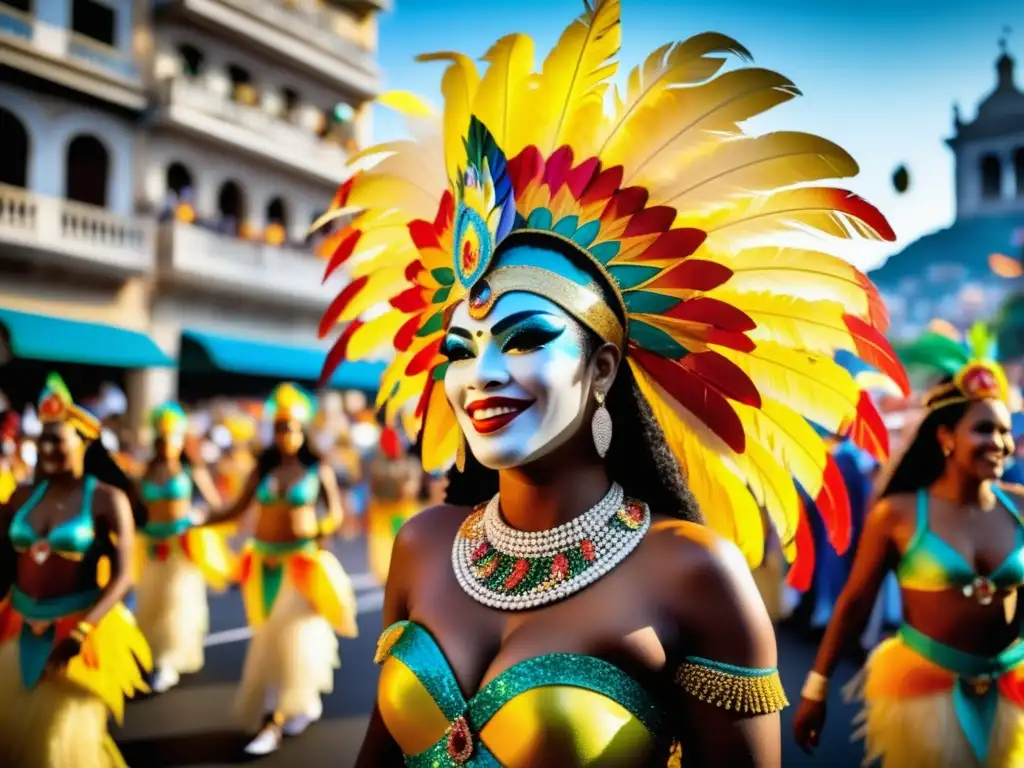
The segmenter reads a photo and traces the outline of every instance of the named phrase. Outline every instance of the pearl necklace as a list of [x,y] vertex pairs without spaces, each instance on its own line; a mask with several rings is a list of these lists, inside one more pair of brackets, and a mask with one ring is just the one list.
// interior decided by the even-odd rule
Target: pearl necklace
[[461,526],[452,549],[453,568],[460,587],[477,602],[502,610],[525,610],[563,599],[585,588],[615,567],[636,548],[650,526],[650,509],[641,502],[625,498],[622,487],[614,483],[606,495],[596,506],[571,521],[548,531],[526,532],[511,528],[501,517],[498,495],[474,511]]

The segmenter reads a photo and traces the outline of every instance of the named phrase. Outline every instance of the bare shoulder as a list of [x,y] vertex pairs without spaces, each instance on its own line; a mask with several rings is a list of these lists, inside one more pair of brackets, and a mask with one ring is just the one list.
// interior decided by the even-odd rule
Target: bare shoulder
[[124,491],[117,487],[103,482],[97,482],[93,492],[92,502],[94,511],[101,513],[115,515],[120,511],[126,509],[130,510],[130,502]]
[[[394,552],[409,556],[416,555],[421,557],[436,552],[442,552],[449,558],[453,540],[459,528],[473,510],[468,507],[442,504],[427,508],[410,518],[399,528],[394,545]],[[405,557],[406,562],[412,558]]]
[[706,657],[719,661],[760,668],[775,667],[777,659],[774,630],[744,554],[732,542],[702,524],[674,520],[659,522],[652,526],[653,543],[663,571],[659,576],[668,587],[669,608],[677,624],[680,646],[677,650],[681,655]]
[[1015,483],[998,483],[997,487],[1007,495],[1017,506],[1019,511],[1024,512],[1024,485]]

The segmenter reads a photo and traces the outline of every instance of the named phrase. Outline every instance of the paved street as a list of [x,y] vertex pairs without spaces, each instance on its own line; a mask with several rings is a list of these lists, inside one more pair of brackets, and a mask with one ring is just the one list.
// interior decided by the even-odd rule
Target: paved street
[[[211,600],[212,624],[206,668],[169,693],[129,704],[125,727],[115,734],[129,765],[137,767],[225,766],[249,762],[242,750],[247,736],[236,729],[232,719],[232,696],[240,675],[247,639],[240,597],[235,591]],[[336,674],[334,692],[325,702],[325,718],[298,738],[288,740],[279,752],[258,761],[261,766],[347,768],[354,763],[375,691],[377,671],[371,660],[381,625],[381,592],[366,572],[365,551],[360,541],[341,545],[338,554],[355,583],[360,601],[360,638],[342,642],[342,666]],[[822,749],[811,759],[795,748],[789,735],[793,707],[783,713],[785,766],[824,765],[833,768],[856,768],[861,758],[860,746],[849,744],[851,709],[834,702]],[[815,650],[811,643],[785,630],[780,631],[780,667],[787,692],[795,701]],[[839,669],[835,690],[855,671],[852,663]]]

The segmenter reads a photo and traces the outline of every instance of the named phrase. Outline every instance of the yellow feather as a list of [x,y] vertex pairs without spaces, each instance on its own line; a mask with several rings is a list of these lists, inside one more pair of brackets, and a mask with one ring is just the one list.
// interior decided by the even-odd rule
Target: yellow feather
[[403,375],[411,356],[407,352],[396,352],[395,356],[385,369],[382,375],[380,384],[376,395],[374,408],[379,411],[389,399],[396,385]]
[[743,454],[736,456],[736,463],[741,475],[747,482],[748,487],[757,502],[768,514],[784,546],[791,542],[795,536],[799,518],[800,500],[791,476],[777,458],[766,448],[752,437],[747,440]]
[[525,147],[525,136],[519,128],[525,116],[531,111],[527,104],[529,83],[534,63],[534,43],[530,37],[520,34],[511,34],[500,39],[489,49],[483,58],[489,64],[476,95],[473,110],[478,119],[487,127],[509,160],[514,157]]
[[622,149],[604,160],[609,165],[623,164],[625,172],[623,186],[633,186],[643,173],[664,174],[681,174],[686,172],[679,160],[708,142],[718,142],[727,136],[739,134],[740,123],[791,99],[799,93],[791,81],[773,72],[761,69],[744,69],[726,73],[703,85],[668,90],[653,106],[640,109],[631,122],[630,141],[622,144]]
[[424,372],[414,376],[409,376],[403,372],[403,376],[399,380],[397,389],[385,409],[385,421],[390,424],[394,423],[396,417],[402,406],[408,402],[410,406],[415,406],[428,381],[428,373]]
[[413,117],[430,117],[436,114],[434,107],[428,102],[419,96],[409,91],[391,90],[377,96],[376,103],[389,108],[401,114]]
[[399,266],[381,269],[369,275],[367,283],[343,310],[338,319],[339,324],[353,320],[368,309],[391,298],[409,285],[404,273],[404,267]]
[[734,542],[744,554],[751,566],[756,567],[763,557],[765,539],[761,512],[749,490],[722,458],[723,452],[719,450],[719,442],[698,420],[676,404],[674,408],[665,391],[636,364],[627,358],[641,392],[650,405],[670,447],[686,476],[688,486],[698,502],[700,510],[707,524],[716,532]]
[[756,342],[773,341],[788,347],[830,357],[839,349],[857,351],[842,318],[844,313],[842,305],[827,300],[811,302],[787,296],[762,293],[741,294],[730,292],[726,287],[705,294],[731,304],[744,312],[757,324],[756,328],[748,332],[748,336]]
[[457,52],[440,52],[429,54],[424,54],[417,57],[419,62],[444,61],[452,61],[442,78],[442,92],[445,99],[444,122],[444,152],[447,172],[449,180],[458,178],[460,166],[465,162],[464,139],[468,130],[472,113],[472,108],[479,84],[479,75],[473,61],[465,55]]
[[573,136],[594,136],[598,123],[594,121],[594,107],[603,110],[603,98],[607,82],[615,73],[618,65],[612,58],[618,53],[621,41],[620,0],[597,0],[594,10],[589,9],[564,31],[559,41],[546,58],[535,89],[528,96],[533,109],[521,116],[529,144],[536,145],[545,156],[570,141]]
[[[614,116],[601,131],[598,150],[602,157],[614,158],[616,151],[622,152],[624,144],[636,143],[636,136],[632,129],[632,123],[636,115],[656,104],[668,89],[698,83],[714,76],[726,61],[722,56],[709,57],[710,54],[734,53],[749,60],[749,53],[733,39],[716,33],[704,33],[680,42],[666,44],[649,54],[643,65],[635,67],[629,75],[625,100],[615,88],[615,105]],[[615,164],[613,160],[605,163],[605,167]]]
[[737,402],[730,403],[742,421],[749,440],[753,439],[769,451],[774,458],[781,463],[812,498],[816,497],[822,486],[822,478],[826,461],[827,450],[823,440],[804,418],[793,410],[769,398],[763,398],[761,408],[757,409]]
[[393,348],[394,337],[403,324],[408,320],[409,316],[397,310],[393,309],[366,323],[358,328],[349,339],[347,351],[347,360],[361,360],[387,349]]
[[853,158],[842,148],[830,141],[810,134],[794,132],[777,132],[755,137],[739,137],[719,143],[712,151],[697,158],[685,166],[685,175],[670,174],[667,178],[651,167],[658,176],[644,180],[649,183],[650,205],[666,205],[684,210],[708,210],[721,205],[724,200],[802,183],[855,176],[859,169]]
[[452,465],[457,449],[458,441],[461,436],[458,424],[446,395],[444,387],[438,383],[432,390],[424,418],[422,441],[422,462],[424,470],[428,472],[436,472],[446,470]]
[[781,402],[822,427],[837,434],[855,419],[861,390],[848,371],[828,357],[794,350],[772,341],[761,341],[750,354],[715,346],[713,350],[726,357],[745,372],[763,396]]
[[386,208],[399,208],[413,218],[432,219],[437,210],[437,196],[431,194],[407,179],[389,175],[363,174],[353,186],[349,196],[349,207],[359,209]]
[[734,253],[725,252],[715,253],[713,259],[732,270],[733,274],[725,286],[729,291],[745,293],[756,292],[783,293],[810,301],[824,299],[841,303],[850,313],[863,317],[869,313],[868,295],[877,296],[877,290],[865,276],[844,260],[828,253],[798,248],[765,247],[747,249]]

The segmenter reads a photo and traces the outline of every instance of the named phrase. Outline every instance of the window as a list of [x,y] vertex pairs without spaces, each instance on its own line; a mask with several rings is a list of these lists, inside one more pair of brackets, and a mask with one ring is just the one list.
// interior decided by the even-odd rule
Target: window
[[266,223],[265,238],[268,243],[274,245],[282,245],[288,240],[288,225],[287,208],[282,198],[276,196],[268,205],[266,213]]
[[29,146],[29,140],[27,131],[23,123],[12,113],[0,107],[0,146],[4,146],[4,151],[0,155],[0,184],[23,188],[27,186]]
[[97,0],[73,0],[72,9],[72,28],[74,32],[109,46],[115,46],[116,22],[116,14],[114,8],[104,2]]
[[204,62],[204,57],[201,51],[189,44],[182,44],[177,48],[182,64],[182,71],[185,76],[190,77],[195,77],[202,73]]
[[107,203],[107,191],[109,171],[109,157],[106,148],[96,137],[89,135],[78,135],[68,145],[66,164],[66,199],[101,207],[105,207]]
[[987,200],[998,200],[1002,195],[1002,168],[998,157],[991,155],[987,155],[981,159],[981,167],[982,197]]
[[300,104],[300,95],[293,89],[285,86],[281,91],[283,99],[283,116],[287,119],[293,119],[293,114]]
[[222,185],[218,198],[218,210],[220,217],[219,228],[223,233],[235,236],[241,235],[244,223],[245,215],[244,197],[238,182],[228,181]]

